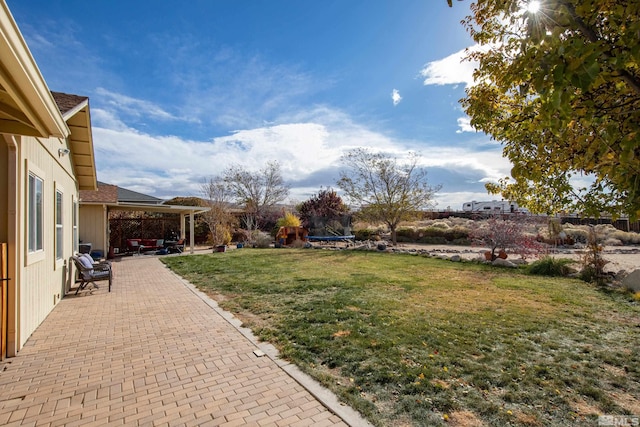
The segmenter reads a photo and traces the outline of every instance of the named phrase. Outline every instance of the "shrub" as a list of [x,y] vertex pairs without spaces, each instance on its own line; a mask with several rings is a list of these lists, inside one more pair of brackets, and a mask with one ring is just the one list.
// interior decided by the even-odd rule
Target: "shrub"
[[474,244],[488,247],[491,252],[491,259],[496,259],[496,251],[500,249],[506,251],[518,254],[523,258],[532,254],[539,254],[542,250],[542,246],[535,239],[532,235],[526,232],[527,222],[521,218],[517,221],[509,220],[505,220],[495,217],[491,217],[481,226],[471,231],[469,236]]
[[573,238],[574,242],[579,243],[586,244],[588,240],[588,231],[584,229],[578,228],[566,228],[565,231],[568,237]]
[[553,276],[567,276],[574,270],[569,266],[576,261],[566,258],[555,258],[547,256],[530,264],[527,268],[527,272],[532,275]]
[[[598,232],[598,226],[594,227],[590,227],[587,244],[587,249],[581,258],[581,263],[583,268],[580,274],[581,279],[588,282],[595,282],[599,285],[604,285],[606,277],[604,273],[604,266],[609,262],[602,257],[603,246],[600,243],[602,237]],[[604,229],[600,228],[601,232]]]
[[622,230],[618,230],[610,235],[610,238],[616,239],[625,244],[640,244],[640,235],[639,233],[620,231]]
[[360,241],[373,240],[377,241],[381,239],[380,235],[378,230],[366,229],[358,229],[354,231],[355,239]]
[[396,232],[396,236],[398,241],[405,242],[416,242],[419,234],[417,229],[412,228],[399,228]]
[[433,228],[443,229],[446,230],[450,228],[449,224],[443,221],[436,221],[431,224],[432,229]]
[[605,246],[621,246],[624,244],[618,239],[609,237],[609,238],[606,239],[604,243]]
[[255,231],[253,237],[253,243],[254,247],[261,248],[269,248],[272,242],[272,237],[267,233],[260,231]]
[[240,229],[235,229],[232,236],[232,241],[243,243],[250,240],[250,233],[248,230]]
[[301,225],[301,221],[299,217],[298,217],[294,214],[290,212],[287,212],[284,216],[284,217],[279,218],[276,222],[276,228],[283,227],[300,227]]

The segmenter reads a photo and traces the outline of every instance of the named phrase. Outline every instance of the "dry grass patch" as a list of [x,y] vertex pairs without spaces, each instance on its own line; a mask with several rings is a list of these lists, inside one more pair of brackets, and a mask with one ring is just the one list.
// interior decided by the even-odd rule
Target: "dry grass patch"
[[448,418],[448,424],[454,427],[484,427],[485,425],[475,414],[469,411],[455,411],[450,414]]

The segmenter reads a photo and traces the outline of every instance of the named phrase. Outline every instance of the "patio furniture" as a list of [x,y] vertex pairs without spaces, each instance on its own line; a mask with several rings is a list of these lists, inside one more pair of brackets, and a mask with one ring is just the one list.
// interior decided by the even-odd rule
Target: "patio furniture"
[[92,258],[86,254],[81,254],[76,256],[71,257],[77,269],[80,282],[75,294],[82,290],[90,283],[96,288],[100,287],[94,282],[108,280],[109,284],[108,290],[111,292],[112,280],[112,270],[110,261],[97,262],[93,262]]
[[136,252],[139,254],[149,251],[154,251],[165,247],[164,243],[164,239],[127,239],[127,252]]
[[185,239],[181,239],[177,241],[165,241],[164,244],[165,248],[167,249],[168,253],[181,253],[184,251]]
[[126,242],[127,246],[126,251],[129,252],[139,252],[140,242],[141,239],[127,239]]

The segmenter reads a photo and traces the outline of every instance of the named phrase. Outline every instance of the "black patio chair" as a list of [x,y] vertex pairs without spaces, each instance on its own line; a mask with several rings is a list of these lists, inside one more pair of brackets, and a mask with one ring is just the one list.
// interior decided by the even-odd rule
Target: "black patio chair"
[[95,288],[99,289],[98,285],[94,282],[108,280],[108,289],[111,293],[112,279],[113,275],[110,261],[97,262],[97,263],[90,261],[87,257],[81,256],[73,256],[71,257],[78,271],[80,283],[75,293],[76,295],[81,290],[83,290],[90,282]]

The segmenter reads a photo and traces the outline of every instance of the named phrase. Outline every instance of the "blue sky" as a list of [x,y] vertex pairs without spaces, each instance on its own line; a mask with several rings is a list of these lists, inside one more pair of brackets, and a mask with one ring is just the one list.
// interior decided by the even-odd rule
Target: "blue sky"
[[436,197],[437,209],[460,208],[464,201],[495,199],[484,191],[484,182],[509,175],[510,163],[501,156],[501,147],[484,134],[473,132],[458,102],[470,82],[473,64],[459,62],[465,48],[474,44],[459,21],[468,13],[469,1],[455,3],[450,9],[444,0],[332,0],[314,1],[216,0],[166,1],[6,0],[50,89],[90,97],[98,180],[159,197],[200,196],[203,181],[235,163],[257,170],[270,160],[279,160],[286,180],[292,185],[291,202],[303,201],[323,187],[336,187],[342,154],[347,149],[364,146],[402,157],[411,150],[420,152],[431,185],[443,185]]

